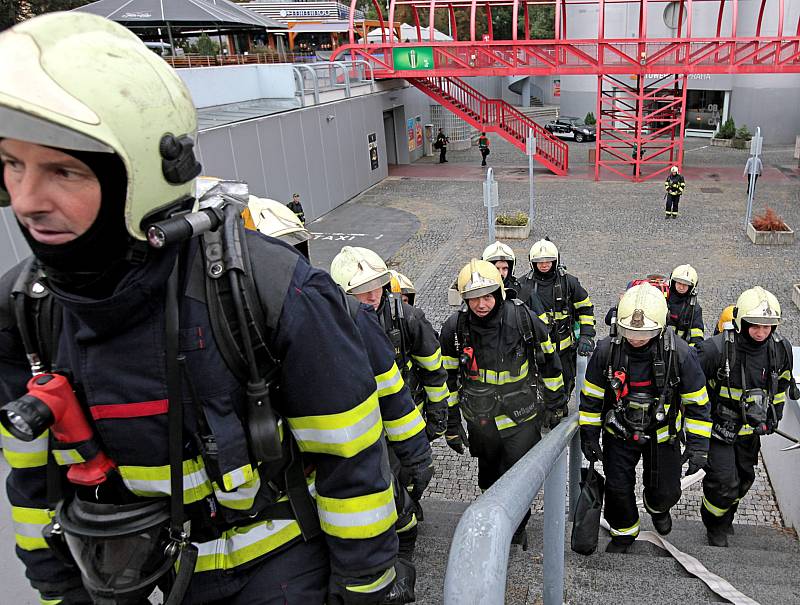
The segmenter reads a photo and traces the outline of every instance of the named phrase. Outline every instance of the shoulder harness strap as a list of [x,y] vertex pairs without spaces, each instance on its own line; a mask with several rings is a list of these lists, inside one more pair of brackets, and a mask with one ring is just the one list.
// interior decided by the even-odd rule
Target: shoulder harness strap
[[56,304],[52,295],[43,284],[42,280],[44,275],[36,258],[32,256],[26,260],[13,286],[11,294],[17,325],[31,370],[34,374],[52,369],[60,335],[62,311],[60,305]]

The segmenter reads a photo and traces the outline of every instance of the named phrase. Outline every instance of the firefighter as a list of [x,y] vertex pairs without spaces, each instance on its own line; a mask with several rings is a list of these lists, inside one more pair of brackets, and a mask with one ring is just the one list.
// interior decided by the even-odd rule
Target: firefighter
[[[400,292],[392,292],[390,288],[391,275],[384,261],[373,251],[365,248],[344,246],[331,263],[331,276],[345,291],[364,303],[373,307],[383,328],[394,348],[396,360],[405,381],[413,393],[420,383],[426,399],[418,406],[425,417],[427,437],[432,441],[444,435],[447,427],[447,402],[449,393],[447,387],[447,374],[442,364],[440,347],[435,332],[422,311],[401,301]],[[415,494],[418,501],[422,494]]]
[[670,170],[670,174],[664,182],[666,206],[665,213],[665,220],[670,218],[677,219],[679,215],[678,207],[681,197],[684,192],[686,186],[684,177],[680,174],[678,166],[672,166]]
[[290,202],[285,205],[289,208],[293,213],[295,213],[299,220],[305,225],[305,217],[304,210],[301,203],[299,193],[294,193]]
[[732,329],[733,325],[733,310],[736,305],[727,305],[720,314],[719,318],[714,330],[714,336],[722,332],[726,329]]
[[[235,205],[226,200],[219,230],[176,241],[168,237],[210,224],[212,213],[195,211],[194,182],[201,169],[192,151],[197,119],[188,90],[172,69],[123,26],[87,13],[65,12],[36,17],[0,33],[1,55],[13,61],[0,61],[0,157],[3,187],[33,256],[0,278],[0,397],[7,402],[24,395],[29,374],[56,369],[71,382],[72,410],[90,426],[95,437],[85,443],[66,443],[19,428],[44,417],[18,413],[2,430],[3,452],[11,467],[7,489],[15,523],[16,551],[43,603],[144,602],[156,583],[181,603],[224,602],[232,605],[284,601],[311,603],[381,603],[392,586],[397,548],[395,507],[374,377],[360,337],[342,304],[337,285],[288,246],[244,230]],[[252,365],[229,363],[234,343],[218,326],[234,326],[221,297],[227,291],[258,295],[249,306],[236,301],[235,308],[264,316],[240,330],[241,341],[257,338],[270,353],[269,372],[261,373],[264,350],[242,344],[237,351],[258,356]],[[115,465],[92,486],[71,482],[72,469],[101,450]],[[219,236],[225,250],[247,249],[234,270],[212,242]],[[156,225],[181,226],[176,233]],[[210,274],[223,277],[225,291]],[[33,310],[47,310],[47,322]]]
[[395,283],[401,294],[402,301],[407,304],[414,306],[416,294],[416,289],[412,281],[405,275],[395,270],[390,270],[391,278],[393,286],[393,292]]
[[[447,319],[442,328],[441,339],[443,360],[448,371],[448,385],[453,397],[448,425],[447,444],[461,455],[466,444],[472,456],[478,458],[478,486],[485,491],[541,439],[540,424],[553,427],[567,406],[560,361],[545,325],[520,300],[507,300],[501,276],[496,267],[487,261],[473,259],[459,273],[457,287],[465,304]],[[529,513],[515,532],[513,542],[527,547],[525,529]],[[468,439],[461,422],[462,413],[467,422]]]
[[497,241],[485,248],[482,254],[482,260],[490,262],[496,266],[501,275],[506,293],[507,298],[511,299],[518,298],[520,287],[519,281],[514,277],[513,273],[515,265],[515,255],[511,247],[501,242]]
[[640,525],[635,493],[637,462],[643,458],[644,505],[660,535],[667,535],[673,526],[669,510],[679,500],[682,459],[680,448],[682,426],[685,426],[686,448],[684,454],[693,470],[705,466],[710,432],[708,397],[703,374],[695,355],[685,342],[666,329],[667,304],[661,291],[647,282],[630,288],[620,300],[616,321],[611,324],[619,331],[601,340],[589,361],[581,396],[579,420],[582,452],[589,461],[602,460],[606,476],[605,499],[605,516],[610,526],[611,539],[606,552],[625,553],[639,533]]
[[[595,325],[593,304],[578,278],[566,272],[566,268],[560,264],[559,252],[555,244],[547,239],[542,239],[533,244],[529,253],[531,271],[520,280],[520,298],[529,304],[532,309],[543,306],[545,312],[539,317],[549,325],[551,340],[558,350],[564,375],[567,396],[568,400],[575,385],[577,355],[589,356],[594,349]],[[577,327],[580,335],[575,334]]]
[[781,307],[774,295],[758,286],[744,291],[739,297],[732,313],[732,325],[723,326],[722,332],[698,345],[697,353],[707,379],[712,402],[712,428],[708,464],[703,482],[703,497],[700,513],[707,530],[708,543],[712,546],[724,547],[728,545],[728,535],[733,533],[732,524],[739,503],[753,484],[760,447],[760,435],[772,435],[782,417],[788,389],[792,386],[792,348],[790,342],[776,331],[781,321]]
[[695,346],[704,340],[704,324],[702,314],[702,308],[697,301],[697,294],[698,276],[696,270],[688,263],[677,267],[673,270],[670,277],[669,292],[667,300],[668,306],[668,312],[667,325],[673,327],[678,337],[688,342],[690,346]]

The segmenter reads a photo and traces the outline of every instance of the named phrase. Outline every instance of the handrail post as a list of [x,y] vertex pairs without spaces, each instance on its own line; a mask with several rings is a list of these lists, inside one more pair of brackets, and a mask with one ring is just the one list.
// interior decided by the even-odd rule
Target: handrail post
[[580,446],[580,434],[578,430],[572,437],[569,447],[569,469],[568,474],[569,504],[569,510],[570,520],[574,520],[575,507],[580,493],[580,487],[582,460],[582,452]]
[[544,533],[543,576],[544,580],[543,593],[544,605],[563,605],[564,578],[565,506],[565,491],[567,475],[567,461],[566,452],[562,452],[546,479],[544,483]]

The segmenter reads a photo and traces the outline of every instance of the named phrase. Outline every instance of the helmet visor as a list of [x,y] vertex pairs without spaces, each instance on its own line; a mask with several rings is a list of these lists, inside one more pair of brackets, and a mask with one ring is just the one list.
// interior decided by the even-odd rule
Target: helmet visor
[[0,106],[0,138],[9,138],[50,147],[77,151],[115,153],[112,148],[98,140],[73,130],[32,115],[6,107]]
[[360,294],[369,292],[376,289],[381,288],[389,283],[391,279],[390,274],[388,272],[358,285],[347,288],[347,292],[350,294]]
[[760,316],[742,316],[740,319],[745,322],[755,325],[760,325],[773,326],[781,324],[781,318],[775,315],[766,317]]
[[640,340],[644,340],[653,338],[659,336],[662,329],[658,327],[639,329],[634,329],[618,324],[618,329],[620,334],[627,339]]

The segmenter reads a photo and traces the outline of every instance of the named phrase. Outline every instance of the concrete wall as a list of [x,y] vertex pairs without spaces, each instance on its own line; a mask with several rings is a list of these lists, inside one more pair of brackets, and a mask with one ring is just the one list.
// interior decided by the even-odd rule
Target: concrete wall
[[382,111],[394,110],[395,126],[395,135],[397,143],[397,164],[406,164],[411,163],[423,157],[424,151],[424,145],[415,145],[415,149],[409,151],[408,144],[407,123],[409,119],[417,122],[416,118],[419,117],[424,131],[425,124],[431,123],[430,105],[434,102],[426,95],[414,87],[410,87],[380,95],[382,106]]
[[21,234],[14,215],[10,208],[0,208],[0,275],[4,273],[18,262],[30,254],[30,249]]
[[176,70],[189,89],[196,108],[201,108],[265,98],[295,98],[295,86],[294,73],[291,65],[277,64],[275,65],[251,65],[180,69]]

